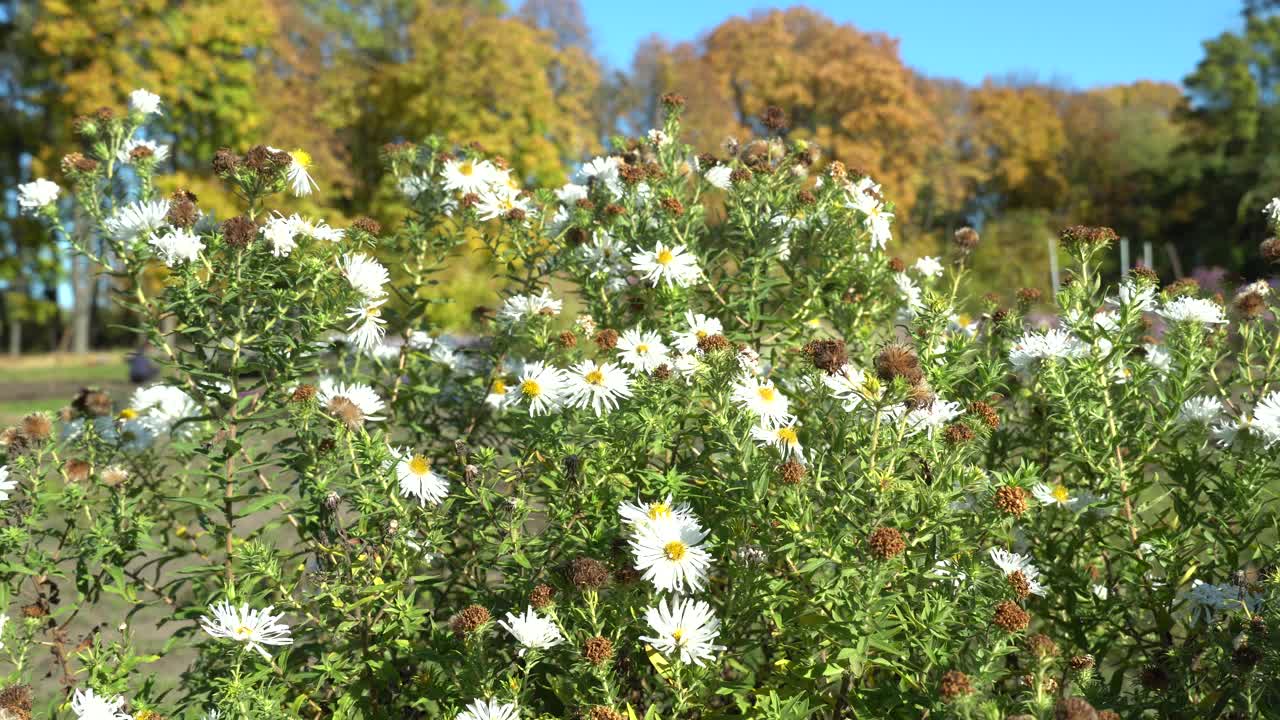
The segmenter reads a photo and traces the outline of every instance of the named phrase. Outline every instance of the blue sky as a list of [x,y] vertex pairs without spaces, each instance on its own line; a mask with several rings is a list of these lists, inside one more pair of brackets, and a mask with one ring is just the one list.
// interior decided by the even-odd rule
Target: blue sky
[[[841,22],[848,22],[863,30],[884,32],[899,39],[902,57],[907,64],[926,75],[957,78],[976,85],[989,75],[1031,74],[1043,81],[1057,80],[1068,86],[1084,88],[1143,79],[1179,82],[1202,57],[1200,41],[1241,25],[1239,0],[1076,0],[1069,2],[1042,0],[814,0],[805,4]],[[724,0],[582,0],[598,54],[614,67],[627,68],[639,40],[656,33],[675,41],[693,40],[728,17],[748,15],[752,10],[772,5]]]

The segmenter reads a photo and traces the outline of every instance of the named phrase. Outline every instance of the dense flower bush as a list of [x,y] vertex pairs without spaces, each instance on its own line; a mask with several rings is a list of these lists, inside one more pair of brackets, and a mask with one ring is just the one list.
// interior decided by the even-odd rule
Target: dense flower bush
[[[139,137],[159,101],[139,90],[127,110],[77,120],[84,146],[62,164],[81,224],[69,233],[60,186],[41,180],[19,188],[19,204],[101,263],[167,366],[164,382],[115,399],[88,387],[56,419],[36,414],[3,435],[0,601],[8,611],[0,654],[0,716],[104,718],[775,718],[1260,718],[1280,705],[1275,555],[1280,344],[1272,289],[1257,282],[1227,301],[1139,269],[1111,288],[1100,275],[1108,228],[1067,227],[1061,239],[1073,261],[1050,325],[1032,325],[1026,311],[1043,299],[1025,290],[1009,306],[965,295],[966,268],[975,252],[999,253],[965,227],[944,257],[891,258],[892,204],[871,179],[785,137],[786,117],[772,109],[759,122],[768,139],[727,143],[720,154],[696,156],[679,139],[680,98],[666,97],[666,125],[583,165],[570,185],[527,191],[500,158],[434,141],[388,145],[383,154],[414,211],[398,229],[360,218],[344,229],[288,212],[288,195],[316,192],[305,153],[264,147],[218,151],[212,168],[244,202],[241,216],[214,219],[188,191],[157,198],[151,176],[165,145]],[[467,336],[444,336],[427,325],[428,293],[461,247],[489,252],[505,299]],[[147,292],[144,273],[166,272],[163,292]]]

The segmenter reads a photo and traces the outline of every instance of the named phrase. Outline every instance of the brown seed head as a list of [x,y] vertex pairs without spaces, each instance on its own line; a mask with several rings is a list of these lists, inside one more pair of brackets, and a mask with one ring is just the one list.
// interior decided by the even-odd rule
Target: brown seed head
[[129,474],[127,469],[119,466],[110,466],[101,472],[100,476],[103,483],[110,487],[116,487],[122,485],[128,480]]
[[805,465],[793,460],[788,460],[778,466],[777,471],[782,482],[787,485],[797,485],[801,483],[807,475],[807,469]]
[[23,418],[21,427],[23,433],[30,440],[35,443],[39,443],[46,440],[51,436],[53,427],[51,419],[45,413],[32,413]]
[[1167,689],[1170,684],[1170,677],[1167,671],[1164,667],[1158,664],[1149,664],[1142,669],[1139,679],[1144,688],[1151,691],[1162,691]]
[[382,229],[381,225],[375,220],[366,216],[360,216],[352,222],[351,227],[364,233],[374,236],[380,235]]
[[1271,264],[1280,263],[1280,238],[1272,237],[1263,241],[1259,247],[1260,254],[1263,260]]
[[1100,710],[1096,712],[1098,720],[1121,720],[1121,716],[1113,710]]
[[169,211],[165,219],[172,225],[182,228],[188,228],[194,225],[199,217],[199,213],[194,196],[184,190],[177,190],[170,199]]
[[697,344],[698,350],[703,353],[708,354],[720,351],[728,351],[733,349],[732,343],[724,336],[719,334],[705,336],[698,339]]
[[980,239],[978,232],[971,227],[966,226],[959,229],[953,234],[953,240],[956,246],[962,251],[967,253],[973,251],[978,246]]
[[492,619],[490,611],[482,606],[474,604],[463,609],[450,620],[450,627],[457,638],[465,638],[477,632],[487,625]]
[[751,180],[754,174],[751,170],[745,167],[739,167],[731,171],[730,176],[730,182],[734,185],[745,183]]
[[765,108],[760,117],[762,124],[770,130],[777,132],[785,129],[789,126],[787,115],[783,109],[777,106],[770,106]]
[[94,417],[104,417],[112,414],[112,402],[110,396],[105,392],[86,388],[81,390],[77,397],[73,401],[72,405],[83,414]]
[[1002,601],[996,605],[993,617],[994,624],[1010,633],[1022,631],[1029,625],[1030,615],[1016,603],[1012,601]]
[[593,342],[602,350],[611,350],[615,349],[619,338],[619,333],[615,330],[609,328],[605,328],[598,331],[593,338]]
[[802,349],[802,353],[806,355],[816,368],[824,371],[829,374],[836,374],[848,361],[846,344],[841,340],[826,339],[809,341]]
[[600,666],[610,661],[613,657],[615,652],[612,642],[607,638],[600,636],[596,636],[587,639],[584,644],[583,651],[584,657],[593,665]]
[[1063,245],[1069,248],[1099,248],[1108,246],[1118,240],[1118,236],[1113,229],[1103,226],[1074,225],[1063,229],[1060,234],[1060,239]]
[[[72,152],[63,157],[61,164],[64,173],[70,174],[85,173],[91,173],[97,169],[99,165],[97,161],[78,152]],[[143,149],[146,147],[140,145],[138,149]]]
[[998,428],[1000,424],[999,416],[994,408],[988,403],[981,401],[975,401],[969,405],[968,409],[970,413],[978,417],[990,428],[994,430]]
[[879,378],[890,383],[894,378],[901,377],[911,385],[918,385],[923,379],[923,372],[920,366],[919,359],[914,350],[906,344],[895,342],[883,347],[874,359],[874,366]]
[[109,123],[114,119],[115,114],[112,108],[104,106],[99,108],[95,111],[95,118],[101,123]]
[[571,584],[581,591],[597,590],[607,585],[610,578],[610,572],[608,566],[604,563],[591,557],[577,557],[570,562],[567,572],[567,576]]
[[1022,599],[1028,598],[1031,594],[1031,587],[1030,582],[1022,570],[1016,570],[1007,575],[1007,581],[1017,598]]
[[300,384],[294,391],[291,396],[291,402],[305,402],[311,400],[316,394],[317,390],[315,386],[308,384]]
[[994,505],[1000,511],[1013,516],[1020,517],[1027,509],[1028,505],[1026,497],[1026,492],[1023,488],[1011,485],[998,488],[994,496]]
[[1089,654],[1084,654],[1080,655],[1075,655],[1070,658],[1069,663],[1070,667],[1077,672],[1081,672],[1092,669],[1095,665],[1095,661],[1093,656]]
[[79,459],[70,459],[64,463],[64,471],[69,481],[76,483],[81,483],[87,480],[92,471],[92,467],[89,462]]
[[1235,309],[1240,316],[1247,319],[1251,319],[1256,318],[1262,315],[1266,309],[1266,303],[1262,295],[1256,292],[1249,292],[1237,298],[1234,303]]
[[221,231],[227,244],[233,247],[240,248],[246,247],[253,241],[259,229],[254,221],[245,216],[235,216],[224,221],[221,225]]
[[873,555],[879,559],[886,560],[901,554],[907,547],[901,533],[895,528],[882,526],[873,530],[868,537],[868,544]]
[[1166,285],[1163,292],[1171,298],[1186,295],[1196,295],[1200,290],[1200,286],[1198,281],[1193,278],[1181,278]]
[[945,702],[951,702],[958,698],[969,695],[974,691],[970,679],[965,673],[955,670],[950,670],[943,673],[939,685],[939,694]]
[[224,176],[232,174],[241,165],[241,158],[229,148],[224,147],[217,150],[214,155],[212,161],[212,168],[217,175]]
[[0,691],[0,710],[8,711],[15,720],[29,720],[33,702],[33,695],[31,686],[26,684],[13,684]]
[[1263,656],[1262,650],[1255,646],[1247,643],[1235,647],[1231,654],[1232,663],[1238,668],[1244,670],[1251,669],[1261,661]]
[[1040,290],[1036,288],[1025,287],[1019,289],[1016,293],[1016,297],[1020,306],[1025,307],[1033,305],[1041,300],[1042,294]]
[[1055,642],[1046,635],[1038,633],[1028,636],[1025,642],[1030,653],[1034,656],[1041,659],[1056,657],[1059,653],[1059,649]]
[[678,198],[667,196],[660,201],[660,205],[670,214],[674,216],[681,216],[685,212],[685,208]]
[[816,203],[816,197],[809,189],[803,189],[797,192],[796,197],[797,204],[802,205],[811,205]]
[[362,426],[364,422],[364,415],[360,407],[346,397],[338,396],[330,400],[327,409],[330,414],[344,423],[349,428],[354,430]]
[[963,423],[952,423],[946,427],[943,434],[946,442],[952,445],[960,445],[969,442],[975,438],[975,433],[969,426]]
[[529,604],[534,608],[540,610],[549,606],[554,603],[554,589],[546,584],[539,584],[533,588],[529,596]]
[[567,348],[565,349],[576,347],[577,343],[577,336],[571,331],[565,330],[558,335],[557,341],[561,348]]
[[619,204],[611,203],[606,205],[604,209],[606,215],[613,217],[622,215],[626,213],[626,208]]
[[667,93],[661,96],[660,101],[663,107],[669,111],[680,109],[685,105],[685,98],[682,94],[671,92],[673,93]]
[[1082,698],[1075,697],[1059,699],[1054,711],[1054,720],[1097,720],[1097,713],[1091,704]]
[[668,380],[672,375],[672,369],[668,364],[662,363],[652,371],[651,376],[654,380],[663,381]]
[[1130,271],[1136,280],[1154,285],[1159,285],[1159,276],[1153,269],[1143,265],[1138,265]]
[[588,720],[625,720],[624,716],[615,710],[604,706],[595,706],[588,712]]

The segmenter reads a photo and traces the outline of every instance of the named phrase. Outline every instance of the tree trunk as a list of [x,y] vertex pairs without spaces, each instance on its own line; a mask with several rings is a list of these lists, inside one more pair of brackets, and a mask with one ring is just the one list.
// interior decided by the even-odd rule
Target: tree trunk
[[92,304],[94,293],[94,275],[88,258],[78,253],[71,253],[73,301],[71,324],[71,351],[76,354],[86,354],[89,350],[91,325],[90,321]]

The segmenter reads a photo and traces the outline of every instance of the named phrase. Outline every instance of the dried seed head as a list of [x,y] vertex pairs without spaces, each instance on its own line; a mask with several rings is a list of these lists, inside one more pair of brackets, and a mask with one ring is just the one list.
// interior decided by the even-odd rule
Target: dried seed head
[[1280,263],[1280,238],[1272,237],[1263,241],[1259,247],[1260,254],[1263,260],[1271,264]]
[[64,471],[69,481],[75,483],[82,483],[88,479],[92,471],[92,467],[89,462],[79,459],[70,459],[64,463]]
[[1054,720],[1097,720],[1097,713],[1091,704],[1082,698],[1075,697],[1061,699],[1057,704],[1054,711]]
[[809,189],[802,189],[796,193],[796,200],[799,205],[811,205],[816,203],[816,197]]
[[0,713],[9,713],[8,717],[18,720],[30,720],[33,701],[33,695],[31,686],[26,684],[13,684],[0,691]]
[[963,423],[954,423],[947,425],[943,433],[946,443],[953,445],[960,445],[969,442],[975,438],[975,433],[969,426]]
[[1081,672],[1091,670],[1095,664],[1095,660],[1093,656],[1089,654],[1084,654],[1080,655],[1075,655],[1070,658],[1069,664],[1072,669],[1077,672]]
[[783,109],[777,106],[770,106],[765,108],[760,117],[762,124],[770,130],[777,132],[784,130],[789,126],[787,115]]
[[954,670],[949,670],[942,675],[939,685],[939,694],[945,702],[950,702],[958,698],[969,695],[974,691],[970,679],[965,673]]
[[794,460],[788,460],[778,466],[778,473],[782,482],[787,485],[797,485],[801,483],[807,475],[807,469],[805,465]]
[[94,114],[97,120],[101,123],[105,124],[111,122],[115,116],[114,110],[106,105],[97,109]]
[[654,369],[651,374],[652,378],[659,381],[667,381],[672,375],[672,370],[670,366],[664,363]]
[[241,163],[241,158],[229,148],[224,147],[217,150],[214,155],[212,161],[212,168],[217,175],[226,176],[234,173]]
[[366,216],[360,216],[352,222],[351,227],[364,233],[374,236],[380,235],[382,229],[381,225],[375,220]]
[[1121,716],[1113,710],[1100,710],[1096,712],[1098,720],[1121,720]]
[[848,361],[847,351],[845,341],[828,339],[811,341],[802,348],[802,353],[806,355],[816,368],[824,371],[829,374],[836,374]]
[[905,272],[907,265],[901,258],[895,256],[890,258],[888,262],[888,266],[891,271],[897,273]]
[[21,427],[24,435],[30,440],[36,443],[42,442],[46,440],[51,436],[52,430],[52,421],[45,413],[32,413],[23,418]]
[[588,712],[588,720],[625,720],[624,716],[615,710],[602,706],[595,706]]
[[660,201],[660,205],[670,214],[677,217],[683,215],[685,211],[683,204],[676,197],[666,196]]
[[593,338],[594,343],[602,350],[611,350],[615,349],[619,338],[619,333],[615,330],[609,328],[605,328],[598,331]]
[[1026,497],[1026,492],[1023,488],[1016,486],[1003,486],[997,490],[994,496],[995,507],[1000,511],[1013,516],[1020,517],[1027,509],[1028,505]]
[[891,382],[894,378],[901,377],[910,385],[918,385],[923,379],[923,372],[920,365],[918,356],[912,348],[904,343],[894,342],[883,347],[874,359],[874,366],[879,377],[886,382]]
[[995,409],[988,403],[981,401],[975,401],[969,405],[968,411],[982,420],[991,429],[998,429],[1000,422],[999,417]]
[[596,636],[587,639],[584,644],[583,651],[584,657],[593,665],[600,666],[608,662],[613,658],[615,650],[611,641],[607,638],[600,636]]
[[316,394],[317,390],[315,386],[308,384],[300,384],[293,392],[290,398],[292,402],[305,402],[311,400]]
[[1055,642],[1046,635],[1038,633],[1029,636],[1026,640],[1026,644],[1029,651],[1033,656],[1041,659],[1056,657],[1059,653],[1059,649]]
[[607,216],[616,217],[626,213],[626,208],[622,205],[615,203],[608,203],[604,209]]
[[1069,248],[1099,248],[1108,246],[1118,240],[1118,236],[1113,229],[1103,226],[1074,225],[1063,229],[1060,234],[1060,239],[1063,245]]
[[557,339],[558,343],[561,347],[566,349],[576,347],[577,343],[577,336],[571,331],[566,330],[560,333]]
[[254,239],[258,232],[258,227],[254,221],[244,216],[235,216],[221,223],[221,231],[227,244],[233,247],[240,248],[247,247]]
[[1018,599],[1025,599],[1031,595],[1031,586],[1029,581],[1025,574],[1020,570],[1015,570],[1006,576],[1009,585]]
[[166,219],[172,225],[182,228],[188,228],[194,225],[199,218],[199,211],[197,207],[195,195],[183,189],[178,189],[170,198],[169,210]]
[[1256,292],[1249,292],[1237,298],[1234,303],[1235,309],[1240,316],[1246,319],[1251,319],[1256,318],[1262,315],[1266,309],[1266,303],[1262,295]]
[[529,596],[529,603],[533,608],[541,610],[549,606],[554,603],[554,588],[544,584],[539,584],[533,588]]
[[901,533],[896,528],[880,526],[873,530],[868,537],[868,544],[873,555],[878,559],[887,560],[900,554],[905,550],[906,545]]
[[926,383],[920,382],[909,389],[906,400],[906,405],[912,409],[927,409],[933,406],[936,399],[936,395]]
[[571,584],[581,591],[597,590],[605,586],[610,578],[610,571],[606,564],[598,560],[588,557],[577,557],[570,562],[567,572],[567,576]]
[[464,609],[450,619],[450,627],[457,638],[465,638],[474,634],[484,628],[492,619],[490,611],[481,605],[472,604]]
[[1135,280],[1142,283],[1149,283],[1152,285],[1159,285],[1159,276],[1153,269],[1143,265],[1137,265],[1130,271]]
[[956,246],[965,253],[972,252],[978,245],[980,241],[980,237],[977,231],[971,227],[966,226],[959,229],[953,234],[953,240]]
[[[64,173],[71,175],[81,173],[91,173],[97,169],[99,165],[97,161],[78,152],[73,152],[64,156],[61,162],[61,166]],[[139,146],[139,150],[146,146]]]
[[1200,285],[1198,281],[1193,278],[1180,278],[1165,286],[1163,292],[1171,298],[1186,295],[1196,295],[1200,290]]
[[993,617],[994,624],[1010,633],[1022,631],[1029,625],[1030,615],[1016,603],[1012,601],[1002,601],[996,605]]
[[329,491],[326,495],[323,502],[326,509],[331,513],[337,510],[341,503],[341,496],[335,491]]
[[667,93],[661,96],[660,101],[663,107],[668,111],[677,110],[684,107],[686,101],[684,96],[678,93]]
[[77,397],[73,400],[72,405],[84,415],[96,417],[108,416],[112,414],[112,402],[110,396],[105,392],[86,388],[81,390]]
[[22,606],[21,610],[23,617],[34,619],[45,617],[49,614],[49,608],[40,601],[38,601]]
[[125,484],[130,476],[128,470],[120,466],[111,466],[103,470],[100,476],[102,481],[106,486],[115,487]]
[[707,354],[713,353],[719,351],[728,351],[733,349],[732,343],[724,336],[719,334],[705,336],[698,339],[697,346],[700,352]]
[[330,414],[341,421],[349,428],[354,430],[362,426],[364,422],[364,414],[360,407],[346,397],[336,396],[329,402],[327,409]]
[[504,219],[514,222],[521,222],[525,220],[527,216],[526,211],[520,208],[512,208],[505,213]]
[[1016,297],[1020,306],[1024,308],[1033,305],[1042,299],[1042,294],[1040,290],[1036,288],[1025,287],[1017,290]]

